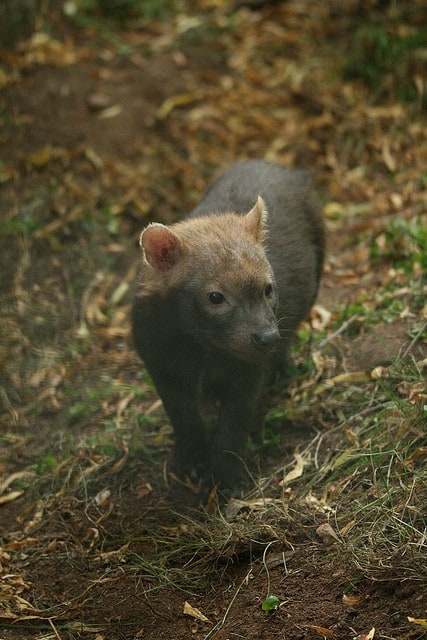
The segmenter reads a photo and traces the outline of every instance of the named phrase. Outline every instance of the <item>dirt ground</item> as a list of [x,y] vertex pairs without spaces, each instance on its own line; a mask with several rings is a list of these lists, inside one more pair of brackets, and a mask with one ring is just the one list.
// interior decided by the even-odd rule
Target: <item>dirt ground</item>
[[[415,210],[423,200],[417,178],[427,135],[417,112],[383,95],[375,103],[360,83],[334,81],[337,57],[345,55],[359,11],[341,12],[335,3],[287,2],[269,3],[262,9],[239,8],[232,21],[208,2],[205,16],[193,10],[193,18],[172,18],[168,27],[156,19],[124,31],[100,32],[93,23],[81,28],[64,18],[60,2],[50,4],[50,34],[2,57],[8,76],[1,93],[1,217],[0,254],[2,403],[0,478],[19,478],[24,486],[17,496],[0,504],[0,535],[4,585],[20,575],[22,600],[0,618],[0,639],[113,640],[160,639],[273,640],[379,638],[414,640],[425,636],[423,629],[407,620],[425,618],[427,599],[422,583],[412,580],[373,580],[366,577],[339,548],[339,542],[321,537],[318,531],[326,516],[292,518],[292,504],[286,521],[277,520],[274,543],[267,547],[268,524],[262,537],[240,544],[239,528],[249,516],[240,511],[232,521],[237,525],[223,549],[214,549],[210,563],[203,563],[196,550],[173,560],[160,581],[148,566],[151,557],[159,557],[158,534],[163,531],[166,543],[204,519],[195,493],[168,474],[167,463],[172,435],[154,391],[148,385],[129,339],[129,307],[140,256],[137,243],[140,230],[150,219],[170,222],[192,208],[214,175],[236,159],[260,157],[311,169],[322,200],[333,205],[328,216],[328,258],[318,304],[335,315],[366,291],[375,298],[375,287],[400,280],[391,259],[373,262],[368,251],[373,239],[383,240],[385,226],[395,217]],[[336,337],[336,373],[367,371],[411,349],[417,361],[426,357],[426,348],[407,334],[414,318],[402,312],[394,322],[378,322],[372,331]],[[324,428],[316,417],[292,424],[273,454],[254,455],[252,463],[265,473],[292,460],[293,452]],[[203,574],[187,585],[178,570],[193,561]],[[273,592],[283,604],[274,611],[263,611],[260,604]],[[207,616],[205,622],[182,611],[186,601]],[[148,429],[153,446],[147,448],[138,431]],[[400,177],[391,185],[389,171]]]

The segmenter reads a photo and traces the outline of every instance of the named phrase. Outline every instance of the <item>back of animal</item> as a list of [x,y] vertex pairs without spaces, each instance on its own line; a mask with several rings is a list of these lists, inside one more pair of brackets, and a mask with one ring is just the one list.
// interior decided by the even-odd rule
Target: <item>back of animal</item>
[[263,198],[268,212],[267,233],[265,245],[266,253],[273,270],[278,290],[279,308],[277,315],[285,323],[288,336],[294,330],[309,311],[316,297],[323,264],[325,241],[324,225],[320,207],[312,189],[310,173],[304,171],[287,169],[275,164],[256,159],[238,163],[232,166],[214,183],[198,206],[191,212],[189,217],[194,217],[231,212],[245,215],[254,204],[259,195]]

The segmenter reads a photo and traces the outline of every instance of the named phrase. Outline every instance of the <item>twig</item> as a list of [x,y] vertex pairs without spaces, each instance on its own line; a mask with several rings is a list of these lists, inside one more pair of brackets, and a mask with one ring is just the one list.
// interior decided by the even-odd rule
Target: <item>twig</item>
[[408,355],[412,349],[414,345],[419,338],[427,327],[427,322],[425,322],[421,327],[414,337],[405,351],[401,357],[401,360],[405,360],[405,359]]
[[265,548],[263,553],[262,560],[267,576],[267,596],[271,595],[270,591],[271,581],[269,569],[268,569],[266,561],[266,555],[271,545],[276,543],[277,541],[278,540],[273,540],[268,543]]
[[348,327],[351,324],[359,317],[358,314],[355,314],[347,320],[334,332],[318,344],[316,348],[311,352],[314,353],[320,350],[336,337],[344,332]]
[[84,337],[88,335],[88,330],[87,325],[85,319],[86,312],[89,305],[90,299],[94,290],[105,278],[105,273],[101,271],[98,271],[88,285],[83,293],[81,301],[80,318],[80,325],[78,331],[78,335]]
[[56,636],[57,640],[62,640],[61,636],[60,635],[54,625],[51,618],[48,618],[48,621],[53,631],[55,636]]
[[241,582],[233,596],[227,608],[223,617],[209,632],[202,640],[207,640],[215,635],[224,625],[232,607],[241,589],[249,577],[252,571],[252,566],[250,570],[246,575]]

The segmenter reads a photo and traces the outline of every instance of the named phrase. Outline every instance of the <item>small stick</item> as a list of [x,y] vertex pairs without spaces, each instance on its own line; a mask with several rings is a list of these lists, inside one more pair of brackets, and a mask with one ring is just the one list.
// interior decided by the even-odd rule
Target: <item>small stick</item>
[[62,640],[61,636],[60,635],[54,625],[51,619],[52,618],[48,618],[48,621],[53,631],[55,636],[56,636],[57,640]]
[[401,360],[404,360],[408,355],[412,349],[416,342],[424,331],[427,326],[427,321],[420,329],[416,334],[407,348],[401,357]]
[[346,330],[350,324],[351,324],[359,317],[356,313],[347,320],[334,332],[326,338],[319,343],[317,347],[313,349],[312,353],[316,352],[320,350],[324,347],[331,341]]

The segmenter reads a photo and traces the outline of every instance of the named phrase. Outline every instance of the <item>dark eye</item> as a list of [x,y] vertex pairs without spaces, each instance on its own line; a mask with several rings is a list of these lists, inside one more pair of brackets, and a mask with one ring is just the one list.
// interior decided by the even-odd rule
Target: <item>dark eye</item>
[[271,296],[273,292],[273,286],[270,282],[269,284],[267,284],[265,288],[265,292],[264,292],[266,297],[271,297]]
[[219,292],[212,292],[208,294],[208,298],[211,303],[217,305],[221,304],[225,299],[223,295]]

